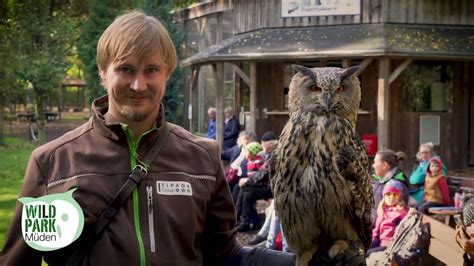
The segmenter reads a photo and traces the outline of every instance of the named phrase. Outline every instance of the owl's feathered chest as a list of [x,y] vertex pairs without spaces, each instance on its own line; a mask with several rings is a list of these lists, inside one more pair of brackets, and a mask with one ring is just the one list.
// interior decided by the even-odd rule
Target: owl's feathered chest
[[305,141],[297,143],[303,147],[307,147],[307,158],[314,162],[321,163],[321,164],[328,163],[341,147],[348,145],[351,141],[353,127],[349,121],[338,116],[307,116],[307,118],[302,120],[302,123],[293,125],[297,129],[295,133],[299,131],[300,137],[303,136]]

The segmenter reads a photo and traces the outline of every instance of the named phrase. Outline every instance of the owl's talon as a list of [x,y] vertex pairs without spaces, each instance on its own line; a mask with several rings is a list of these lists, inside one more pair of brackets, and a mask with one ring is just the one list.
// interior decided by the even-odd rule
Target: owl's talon
[[328,254],[331,259],[333,258],[340,253],[345,251],[349,246],[350,245],[346,242],[348,241],[339,240],[337,241],[335,241],[335,242],[330,249],[328,253]]

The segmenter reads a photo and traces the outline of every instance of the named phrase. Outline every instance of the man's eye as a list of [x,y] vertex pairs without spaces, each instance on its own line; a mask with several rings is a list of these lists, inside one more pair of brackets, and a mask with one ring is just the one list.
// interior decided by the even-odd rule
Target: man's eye
[[156,73],[160,71],[160,68],[156,67],[151,67],[146,70],[146,72],[151,74]]
[[119,72],[127,74],[129,74],[133,73],[133,69],[129,67],[118,67],[116,70]]

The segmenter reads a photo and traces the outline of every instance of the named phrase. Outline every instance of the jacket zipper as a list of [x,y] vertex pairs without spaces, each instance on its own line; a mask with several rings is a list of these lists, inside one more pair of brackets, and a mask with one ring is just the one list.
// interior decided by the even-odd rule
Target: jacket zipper
[[[138,188],[136,187],[133,191],[132,195],[133,203],[133,210],[135,231],[137,238],[138,246],[139,250],[140,266],[145,266],[145,250],[142,235],[141,237],[141,232],[139,214],[139,201]],[[154,130],[154,128],[144,133],[135,141],[132,136],[132,134],[129,130],[127,124],[121,124],[124,131],[126,135],[128,144],[130,149],[131,161],[131,169],[133,170],[137,163],[138,159],[137,149],[139,145],[141,138],[148,133]]]
[[154,225],[153,206],[153,188],[152,186],[148,186],[146,187],[147,193],[147,197],[148,217],[149,230],[150,246],[150,251],[155,254],[155,242]]

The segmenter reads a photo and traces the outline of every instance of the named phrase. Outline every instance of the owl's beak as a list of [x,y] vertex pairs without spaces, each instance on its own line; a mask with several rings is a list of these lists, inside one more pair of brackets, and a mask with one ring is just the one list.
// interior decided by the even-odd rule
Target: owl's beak
[[330,108],[332,105],[332,97],[330,93],[324,93],[323,96],[324,103],[325,103],[327,108]]

